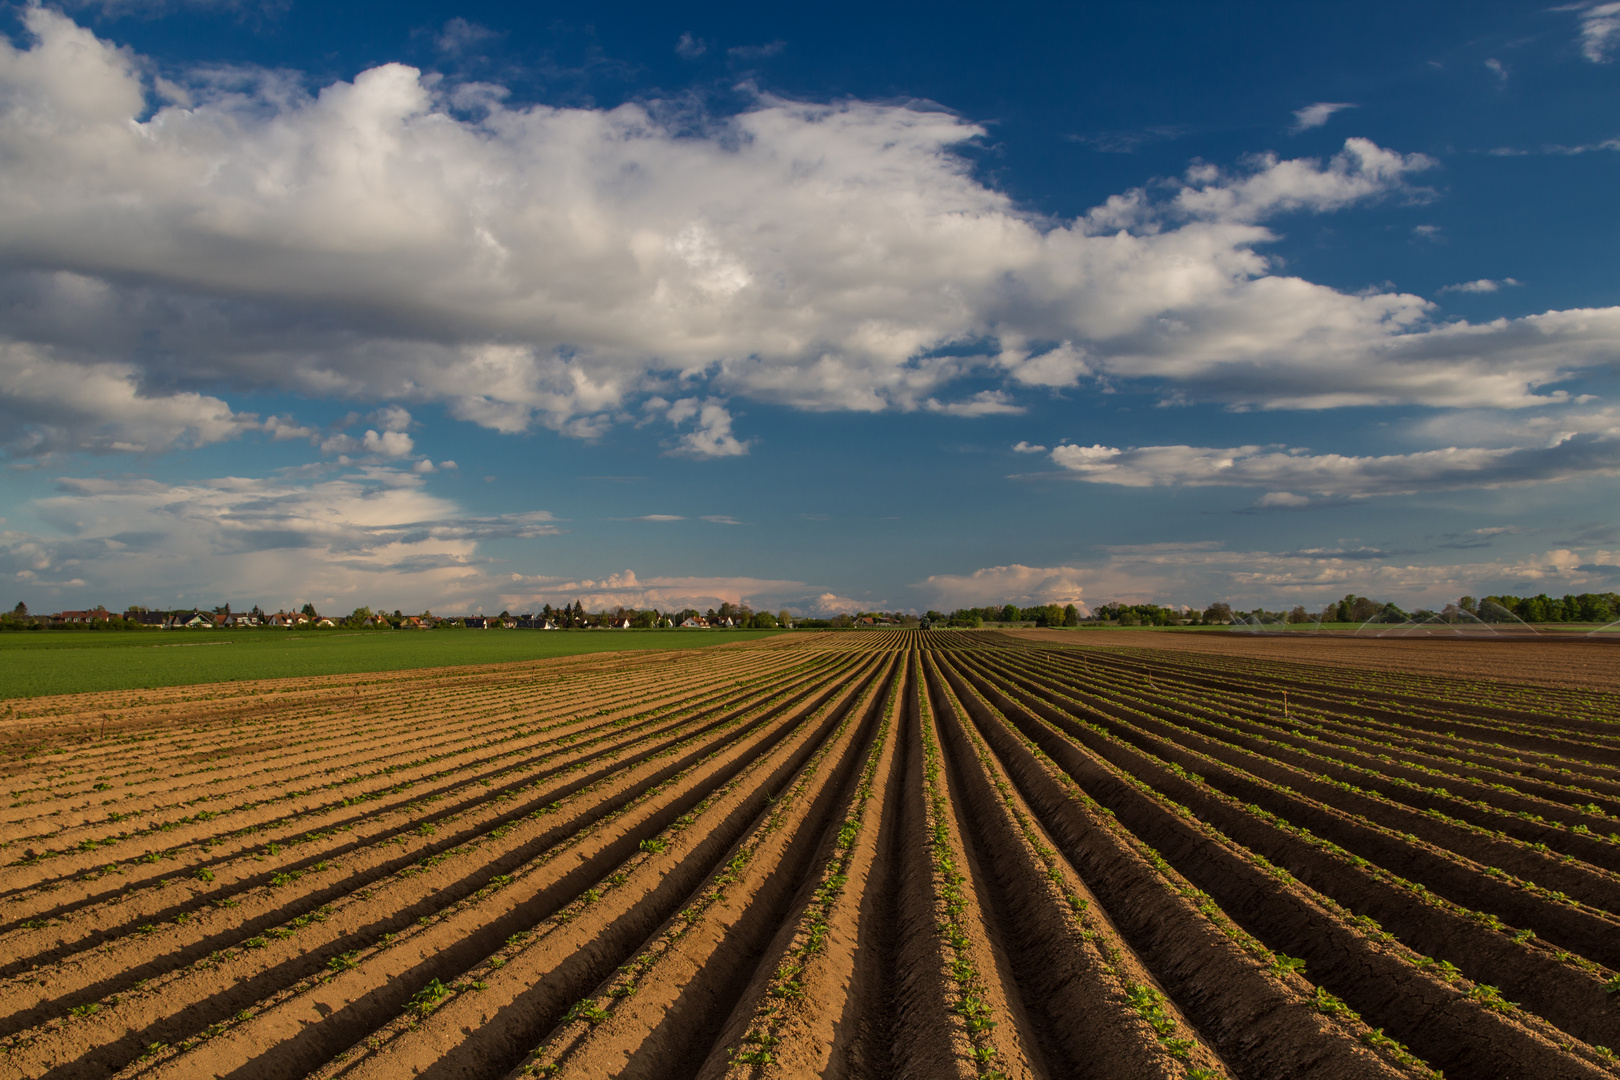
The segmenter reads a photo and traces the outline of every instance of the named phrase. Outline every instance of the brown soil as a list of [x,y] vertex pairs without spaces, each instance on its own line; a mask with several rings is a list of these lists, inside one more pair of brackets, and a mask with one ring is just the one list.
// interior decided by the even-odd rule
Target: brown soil
[[1082,629],[1078,630],[1011,630],[1004,633],[1027,641],[1190,652],[1305,664],[1361,668],[1375,671],[1402,672],[1493,682],[1620,691],[1620,634],[1606,635],[1614,640],[1547,634],[1544,639],[1497,641],[1478,639],[1365,637],[1346,634],[1248,634],[1219,631]]
[[687,653],[614,654],[474,668],[53,698],[0,719],[0,981],[0,1077],[509,1078],[532,1075],[760,1080],[810,1075],[879,1080],[946,1077],[1303,1080],[1615,1077],[1620,1010],[1620,656],[1608,642],[1383,640],[1093,631],[876,633],[802,635]]

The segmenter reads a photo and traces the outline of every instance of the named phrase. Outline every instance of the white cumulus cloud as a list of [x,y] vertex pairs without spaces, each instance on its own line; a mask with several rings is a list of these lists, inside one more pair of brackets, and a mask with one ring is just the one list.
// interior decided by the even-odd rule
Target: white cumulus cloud
[[1084,588],[1082,580],[1088,572],[1074,567],[1032,567],[1019,564],[981,568],[967,575],[935,574],[913,585],[931,608],[943,610],[1000,603],[1014,603],[1024,606],[1053,603],[1074,604],[1087,614],[1089,609],[1081,598]]
[[[108,362],[75,363],[48,347],[0,341],[0,445],[24,455],[76,450],[141,452],[220,442],[261,427],[255,415],[235,412],[220,398],[193,392],[143,390],[140,370],[128,363]],[[291,437],[286,421],[274,417],[261,426],[277,438]]]
[[[1354,404],[1521,407],[1556,399],[1555,383],[1620,356],[1620,311],[1606,308],[1483,323],[1437,322],[1428,300],[1392,291],[1353,295],[1279,273],[1261,249],[1276,238],[1266,219],[1422,194],[1410,185],[1434,162],[1353,137],[1327,161],[1258,155],[1233,168],[1196,164],[1161,198],[1144,185],[1070,222],[1042,220],[978,179],[958,148],[984,129],[949,112],[854,101],[818,105],[762,96],[740,114],[665,121],[655,104],[602,109],[507,105],[499,87],[472,87],[389,63],[307,93],[295,76],[238,69],[179,72],[160,94],[143,60],[46,7],[26,8],[27,46],[0,42],[0,300],[13,312],[0,344],[123,385],[133,413],[171,411],[163,434],[109,435],[97,412],[75,407],[73,388],[0,389],[0,409],[60,416],[39,445],[151,446],[222,439],[252,426],[215,395],[229,389],[381,403],[442,403],[453,417],[514,434],[542,424],[572,436],[597,439],[651,396],[692,404],[670,418],[674,451],[704,458],[746,453],[728,403],[742,398],[813,410],[932,410],[968,418],[1020,410],[1017,394],[1064,390],[1098,378],[1168,382],[1184,398],[1272,408],[1328,408]],[[1005,385],[963,396],[954,383],[988,377]],[[156,333],[165,347],[142,354],[138,343]]]

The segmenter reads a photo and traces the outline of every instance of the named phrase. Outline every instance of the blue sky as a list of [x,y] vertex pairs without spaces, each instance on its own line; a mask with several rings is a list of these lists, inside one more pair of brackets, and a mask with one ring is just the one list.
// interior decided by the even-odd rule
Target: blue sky
[[1620,3],[1528,4],[816,6],[309,4],[296,0],[110,0],[5,9],[0,87],[0,571],[33,610],[123,603],[520,610],[548,602],[705,607],[725,599],[807,613],[1048,601],[1314,606],[1352,591],[1415,605],[1499,591],[1560,593],[1620,588],[1618,166],[1620,162]]

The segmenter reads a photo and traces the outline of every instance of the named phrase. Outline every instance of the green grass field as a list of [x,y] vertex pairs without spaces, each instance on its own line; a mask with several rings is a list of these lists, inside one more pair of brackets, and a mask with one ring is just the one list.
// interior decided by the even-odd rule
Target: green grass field
[[212,682],[354,673],[520,661],[606,651],[703,647],[767,636],[781,631],[693,631],[669,630],[591,631],[467,630],[445,631],[296,631],[274,630],[181,631],[11,633],[0,635],[0,699],[66,693],[183,685]]

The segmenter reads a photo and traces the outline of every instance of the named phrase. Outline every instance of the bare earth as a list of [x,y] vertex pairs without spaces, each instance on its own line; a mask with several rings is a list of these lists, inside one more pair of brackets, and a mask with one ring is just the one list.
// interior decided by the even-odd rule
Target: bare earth
[[[616,653],[485,667],[31,699],[0,718],[0,1079],[465,1080],[773,1080],[812,1076],[881,1080],[1440,1080],[1616,1080],[1620,1031],[1620,714],[1611,647],[1585,644],[1408,642],[1095,632],[1006,635],[908,630],[793,635],[687,652]],[[1543,682],[1481,687],[1480,678]]]
[[1221,632],[1088,630],[1014,630],[1007,633],[1029,640],[1075,645],[1088,644],[1209,653],[1274,661],[1285,661],[1531,685],[1620,690],[1620,634],[1615,640],[1549,636],[1544,639],[1500,641],[1473,639],[1356,637],[1349,635],[1252,635]]

